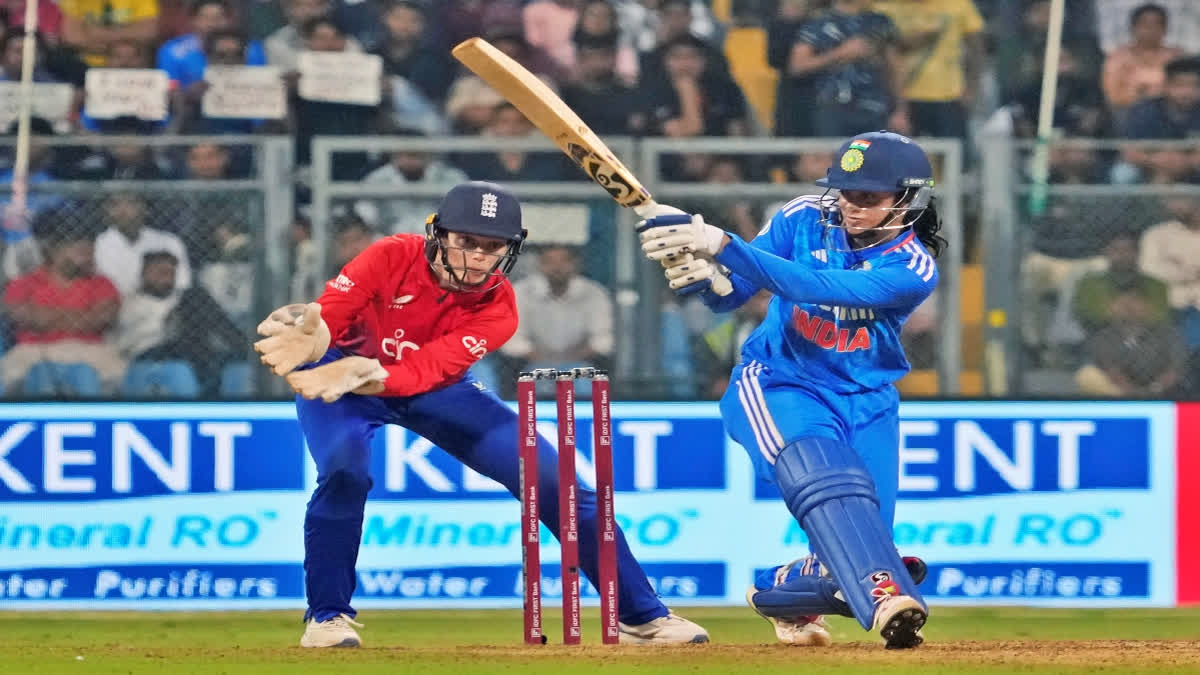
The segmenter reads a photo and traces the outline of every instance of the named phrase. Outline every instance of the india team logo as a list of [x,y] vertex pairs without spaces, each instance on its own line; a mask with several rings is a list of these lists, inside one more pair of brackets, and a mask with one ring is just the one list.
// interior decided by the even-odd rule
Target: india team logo
[[865,161],[864,151],[868,149],[870,145],[870,141],[860,140],[853,140],[846,151],[842,156],[840,162],[840,167],[847,172],[853,172],[859,170],[863,165]]

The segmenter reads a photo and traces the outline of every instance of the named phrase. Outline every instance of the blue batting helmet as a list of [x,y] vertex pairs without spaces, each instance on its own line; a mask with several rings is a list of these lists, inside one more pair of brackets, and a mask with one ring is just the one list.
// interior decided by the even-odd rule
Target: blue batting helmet
[[924,151],[910,139],[902,135],[885,130],[857,135],[841,145],[825,178],[815,180],[817,185],[840,190],[857,190],[879,192],[933,187],[932,167]]

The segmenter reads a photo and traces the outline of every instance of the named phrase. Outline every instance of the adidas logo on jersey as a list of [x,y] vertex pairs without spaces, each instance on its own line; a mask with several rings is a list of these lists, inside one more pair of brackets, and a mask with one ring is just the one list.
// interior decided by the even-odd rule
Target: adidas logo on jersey
[[828,255],[827,250],[823,249],[816,250],[812,250],[811,255],[815,258],[819,260],[823,263],[828,263]]

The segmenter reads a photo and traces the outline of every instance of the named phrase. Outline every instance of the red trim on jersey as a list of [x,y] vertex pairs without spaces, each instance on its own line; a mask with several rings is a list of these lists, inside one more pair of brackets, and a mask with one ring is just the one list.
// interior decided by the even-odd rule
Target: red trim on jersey
[[1177,458],[1176,489],[1177,500],[1176,543],[1177,567],[1176,572],[1177,604],[1200,604],[1200,586],[1195,582],[1200,576],[1200,537],[1196,537],[1200,529],[1200,490],[1185,489],[1185,486],[1194,486],[1200,478],[1200,403],[1182,403],[1176,405],[1177,442],[1176,446]]
[[882,252],[881,256],[882,255],[890,253],[900,248],[908,243],[913,240],[915,236],[915,232],[910,231],[907,236],[893,246]]

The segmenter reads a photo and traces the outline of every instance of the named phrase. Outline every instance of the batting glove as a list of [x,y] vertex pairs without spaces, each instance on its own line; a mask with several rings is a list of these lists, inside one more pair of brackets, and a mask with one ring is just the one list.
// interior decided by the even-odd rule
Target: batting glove
[[348,393],[374,394],[383,391],[383,382],[388,378],[388,372],[377,360],[360,356],[352,356],[343,358],[315,368],[291,373],[285,378],[294,391],[307,399],[320,398],[327,403],[332,403]]
[[255,342],[254,347],[261,355],[261,361],[270,367],[278,375],[286,375],[302,364],[316,361],[324,355],[329,346],[331,339],[329,328],[320,316],[321,306],[317,303],[288,305],[274,310],[256,329],[265,339]]
[[651,218],[644,221],[638,227],[644,253],[652,260],[676,259],[687,253],[701,253],[714,256],[721,248],[726,234],[722,229],[705,223],[701,214],[691,215],[670,215]]

